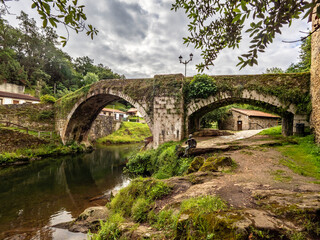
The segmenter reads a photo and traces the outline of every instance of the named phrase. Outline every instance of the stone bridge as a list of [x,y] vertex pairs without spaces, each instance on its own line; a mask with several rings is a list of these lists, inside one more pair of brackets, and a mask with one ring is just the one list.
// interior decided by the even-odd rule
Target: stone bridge
[[310,104],[309,87],[310,75],[306,73],[300,74],[274,74],[252,75],[212,76],[216,82],[218,92],[205,99],[190,99],[186,94],[191,78],[185,78],[182,74],[164,75],[157,75],[153,78],[147,79],[102,80],[92,85],[83,88],[58,100],[55,106],[56,129],[59,133],[64,143],[75,141],[88,144],[88,134],[94,120],[105,106],[115,100],[123,99],[127,101],[139,111],[145,119],[153,135],[153,146],[155,147],[164,142],[182,140],[188,134],[198,129],[201,117],[212,110],[235,103],[245,103],[261,107],[282,116],[283,135],[292,135],[295,129],[294,124],[300,122],[309,125],[308,121],[309,113],[311,109]]

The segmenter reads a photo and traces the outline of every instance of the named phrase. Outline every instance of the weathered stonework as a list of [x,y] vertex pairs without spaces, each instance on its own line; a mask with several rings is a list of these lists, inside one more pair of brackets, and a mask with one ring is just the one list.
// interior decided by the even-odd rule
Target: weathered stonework
[[[310,71],[311,77],[310,90],[312,98],[312,107],[311,122],[311,126],[315,134],[316,141],[319,145],[320,143],[320,31],[318,30],[311,35],[311,67]],[[320,20],[316,18],[316,14],[312,14],[312,31],[314,31],[314,28],[316,24],[320,24]]]
[[114,117],[112,116],[98,115],[94,122],[93,123],[89,133],[89,137],[90,141],[96,140],[96,139],[104,137],[111,134],[112,133],[120,128],[121,122],[114,119]]
[[[263,117],[251,116],[235,111],[231,110],[228,117],[224,120],[220,122],[219,123],[219,129],[226,130],[252,130],[268,128],[273,127],[278,125],[278,122],[279,118]],[[240,127],[238,121],[241,121],[241,129],[239,129]]]
[[54,114],[54,108],[52,104],[11,104],[9,105],[0,105],[0,121],[10,122],[16,124],[26,127],[33,130],[42,131],[54,131],[55,127]]
[[104,106],[115,100],[124,99],[137,108],[146,121],[153,135],[153,148],[164,142],[182,140],[186,135],[198,129],[200,118],[205,114],[217,108],[236,103],[246,103],[266,108],[281,116],[283,120],[283,135],[293,135],[293,125],[298,122],[308,124],[307,102],[309,98],[309,84],[310,78],[309,74],[298,74],[274,74],[227,76],[213,76],[216,82],[218,91],[206,99],[189,99],[185,92],[189,85],[190,79],[185,77],[181,74],[163,75],[157,75],[150,79],[103,80],[79,90],[57,101],[56,105],[56,129],[60,134],[64,143],[75,141],[87,143],[89,131],[94,121]]

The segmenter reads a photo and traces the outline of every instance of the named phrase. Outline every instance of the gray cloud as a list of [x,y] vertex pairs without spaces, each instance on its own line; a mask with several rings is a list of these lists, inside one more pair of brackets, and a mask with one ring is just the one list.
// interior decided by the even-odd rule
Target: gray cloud
[[[195,65],[201,62],[200,50],[184,45],[182,38],[188,36],[187,26],[188,20],[184,11],[170,11],[172,0],[99,0],[93,1],[85,0],[84,4],[89,23],[99,29],[99,35],[95,37],[93,41],[84,34],[77,34],[70,31],[70,39],[67,45],[63,50],[67,52],[73,57],[86,56],[95,59],[95,63],[103,63],[119,74],[125,74],[127,78],[150,77],[156,74],[184,73],[184,65],[180,64],[178,58],[180,54],[186,59],[192,51],[194,55],[193,61],[188,64],[188,75],[198,74]],[[245,35],[239,49],[226,49],[221,52],[213,67],[204,72],[211,74],[256,74],[265,72],[266,68],[275,67],[287,68],[291,62],[296,62],[299,54],[299,45],[283,43],[282,40],[296,40],[301,36],[299,30],[306,30],[309,25],[304,21],[297,20],[293,22],[292,27],[283,29],[283,34],[277,37],[264,54],[260,54],[258,59],[259,65],[239,71],[237,66],[237,57],[249,50],[249,39]],[[31,1],[8,2],[12,7],[11,9],[18,12],[22,9],[39,20],[38,14],[30,9]],[[12,17],[8,17],[11,24],[17,25],[17,21]],[[59,28],[57,33],[65,35],[63,28]]]

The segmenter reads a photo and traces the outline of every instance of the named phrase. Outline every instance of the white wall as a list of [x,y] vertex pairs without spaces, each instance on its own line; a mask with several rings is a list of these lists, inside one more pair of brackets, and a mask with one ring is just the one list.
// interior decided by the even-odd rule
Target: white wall
[[7,83],[3,83],[1,84],[0,85],[0,91],[8,92],[13,93],[24,94],[25,88],[25,86],[16,85],[16,84]]
[[2,101],[2,105],[11,104],[13,104],[13,100],[19,101],[19,104],[22,104],[27,102],[35,104],[33,103],[39,103],[39,101],[24,100],[20,99],[4,98],[0,97],[0,105],[1,103],[1,99]]

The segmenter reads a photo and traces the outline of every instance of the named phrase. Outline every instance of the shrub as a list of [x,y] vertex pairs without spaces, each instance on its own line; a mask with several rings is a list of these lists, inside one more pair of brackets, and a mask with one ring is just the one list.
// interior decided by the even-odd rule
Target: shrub
[[175,142],[169,142],[161,145],[155,150],[150,150],[139,153],[130,157],[126,166],[126,171],[131,174],[143,176],[152,176],[158,179],[163,179],[178,175],[182,175],[188,167],[192,159],[190,158],[179,158],[177,150],[179,145]]
[[156,219],[154,225],[157,229],[161,230],[163,229],[167,230],[174,229],[176,226],[177,221],[178,217],[178,214],[174,214],[174,211],[171,209],[167,210],[163,210],[159,212],[155,218]]
[[101,228],[97,234],[92,235],[92,239],[91,237],[90,239],[98,240],[111,239],[119,239],[119,238],[121,235],[121,233],[119,229],[119,225],[124,221],[124,218],[118,213],[113,213],[112,215],[108,217],[107,221],[105,223],[101,222],[101,224],[100,222]]
[[[172,190],[166,183],[150,178],[145,179],[143,178],[137,178],[132,181],[126,188],[121,189],[119,194],[114,197],[110,204],[110,208],[115,211],[120,212],[125,216],[133,217],[133,213],[136,217],[136,218],[141,220],[141,211],[146,208],[145,203],[148,203],[149,207],[155,200],[160,198],[168,194]],[[135,205],[134,210],[132,209]]]
[[209,76],[205,74],[197,74],[199,75],[195,75],[192,81],[190,82],[188,90],[189,92],[188,94],[190,99],[202,98],[206,98],[210,96],[210,95],[214,95],[217,91],[216,81]]
[[135,175],[146,176],[150,176],[151,174],[151,159],[153,151],[144,151],[146,152],[141,152],[134,155],[130,157],[128,162],[126,166],[126,172],[128,172]]
[[143,222],[147,219],[147,215],[149,208],[150,208],[149,203],[145,198],[140,198],[136,200],[132,206],[131,211],[131,215],[135,221],[139,222]]
[[52,104],[56,102],[56,98],[50,95],[47,94],[40,97],[40,102],[43,103],[50,103]]

